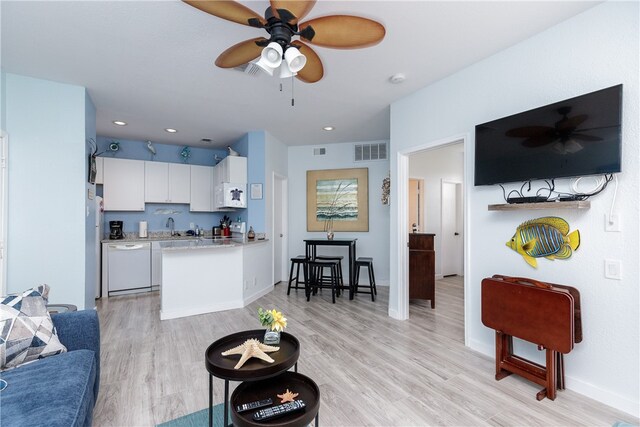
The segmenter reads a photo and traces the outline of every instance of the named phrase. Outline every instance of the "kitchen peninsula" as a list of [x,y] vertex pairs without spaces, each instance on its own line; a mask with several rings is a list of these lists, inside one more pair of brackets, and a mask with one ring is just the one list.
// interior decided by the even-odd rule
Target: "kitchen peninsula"
[[251,302],[268,293],[273,289],[271,252],[268,240],[244,241],[233,239],[201,239],[197,240],[182,240],[162,242],[160,246],[162,251],[162,278],[160,319],[164,320],[244,307]]

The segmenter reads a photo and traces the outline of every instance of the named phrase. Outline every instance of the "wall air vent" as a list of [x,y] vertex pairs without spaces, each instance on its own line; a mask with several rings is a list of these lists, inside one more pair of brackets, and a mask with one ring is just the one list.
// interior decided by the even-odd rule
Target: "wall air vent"
[[354,144],[354,160],[357,162],[363,161],[382,160],[387,160],[387,147],[386,143],[372,143],[370,144]]
[[313,155],[316,156],[321,156],[326,155],[326,148],[322,147],[314,147],[313,150]]
[[260,68],[252,62],[248,62],[248,63],[235,67],[233,69],[244,73],[252,76],[257,77],[259,72],[260,72]]

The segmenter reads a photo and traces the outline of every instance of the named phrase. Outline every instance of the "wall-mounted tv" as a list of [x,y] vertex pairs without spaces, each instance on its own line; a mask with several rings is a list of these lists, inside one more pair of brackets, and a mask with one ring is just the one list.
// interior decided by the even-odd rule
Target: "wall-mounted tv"
[[622,108],[622,84],[482,124],[475,126],[475,186],[544,179],[615,173],[621,171],[621,130]]

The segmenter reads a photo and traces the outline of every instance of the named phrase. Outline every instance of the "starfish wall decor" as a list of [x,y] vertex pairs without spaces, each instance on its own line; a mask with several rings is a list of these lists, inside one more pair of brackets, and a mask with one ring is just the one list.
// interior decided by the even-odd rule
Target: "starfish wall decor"
[[265,353],[270,352],[274,352],[279,350],[279,347],[270,346],[262,343],[256,339],[248,339],[242,344],[234,348],[228,350],[221,353],[224,356],[239,354],[243,355],[233,369],[240,369],[248,359],[254,357],[270,363],[275,361]]

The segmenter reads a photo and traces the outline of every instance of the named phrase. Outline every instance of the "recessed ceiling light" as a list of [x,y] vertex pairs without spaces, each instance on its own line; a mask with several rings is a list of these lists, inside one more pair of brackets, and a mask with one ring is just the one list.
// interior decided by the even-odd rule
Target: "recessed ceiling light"
[[324,129],[322,130],[329,131],[333,131],[335,128],[332,126],[326,126],[322,128]]
[[402,73],[396,73],[389,78],[389,81],[394,84],[398,84],[403,82],[406,80],[406,76]]
[[120,126],[125,126],[128,124],[125,122],[120,120],[117,120],[113,121],[113,124]]
[[165,131],[169,133],[177,133],[178,131],[176,129],[170,128],[165,128]]

